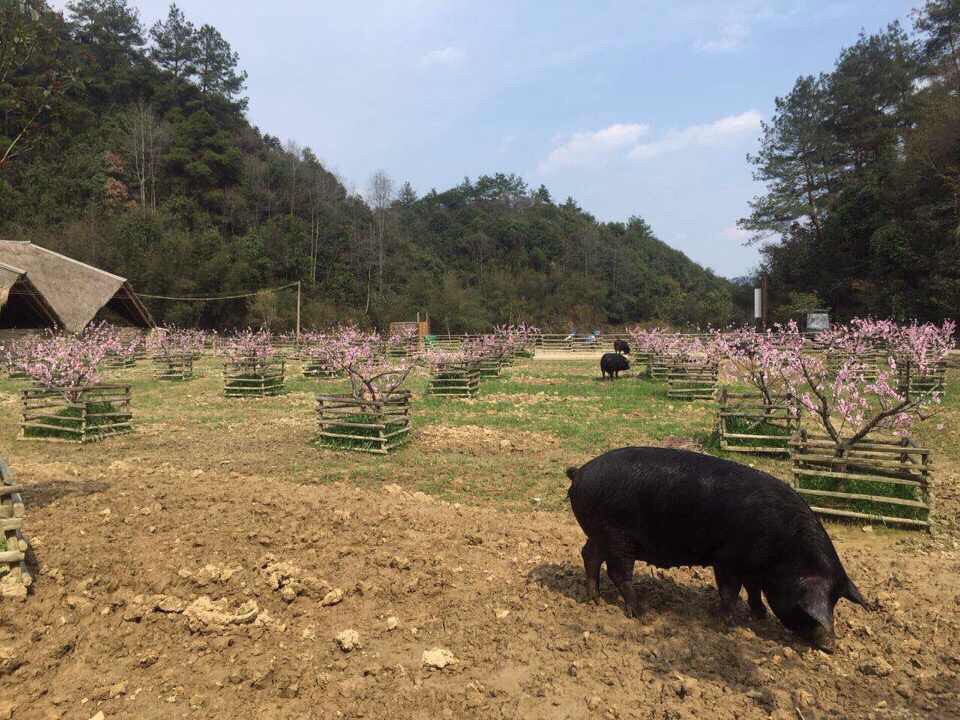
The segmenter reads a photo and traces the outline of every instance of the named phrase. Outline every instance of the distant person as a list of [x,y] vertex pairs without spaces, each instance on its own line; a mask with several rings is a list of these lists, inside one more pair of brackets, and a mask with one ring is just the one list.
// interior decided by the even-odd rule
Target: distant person
[[575,339],[576,335],[576,330],[575,326],[571,326],[570,334],[565,338],[565,341],[572,341]]

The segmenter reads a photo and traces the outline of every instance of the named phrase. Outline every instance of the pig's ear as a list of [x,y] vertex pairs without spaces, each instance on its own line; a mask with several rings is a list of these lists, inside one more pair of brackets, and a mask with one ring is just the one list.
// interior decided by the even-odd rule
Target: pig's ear
[[831,601],[829,584],[825,579],[817,577],[809,577],[801,579],[801,597],[798,604],[800,608],[827,630],[832,633],[833,629],[833,605]]
[[860,592],[853,582],[853,581],[848,578],[842,596],[854,603],[867,608],[867,604]]
[[575,482],[579,468],[575,466],[571,466],[566,469],[566,474],[572,483]]

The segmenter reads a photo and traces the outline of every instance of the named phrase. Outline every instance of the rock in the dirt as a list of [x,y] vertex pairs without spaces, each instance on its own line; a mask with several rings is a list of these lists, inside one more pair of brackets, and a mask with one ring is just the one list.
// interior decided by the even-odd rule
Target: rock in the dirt
[[674,685],[674,690],[678,697],[682,700],[689,698],[696,699],[702,695],[702,691],[697,680],[691,677],[683,675],[679,673],[675,673],[676,681]]
[[12,649],[0,647],[0,677],[11,674],[21,667],[24,661],[15,655]]
[[105,720],[105,716],[103,711],[100,711],[90,718],[90,720]]
[[802,709],[814,706],[816,701],[813,694],[803,689],[798,688],[793,691],[792,699],[796,706]]
[[439,647],[424,651],[422,655],[422,662],[423,666],[429,669],[443,669],[458,662],[457,658],[447,649]]
[[386,619],[386,627],[388,631],[394,630],[398,627],[399,623],[399,619],[395,616],[391,616]]
[[337,646],[344,652],[350,652],[359,646],[360,642],[360,637],[358,631],[351,629],[346,629],[338,634],[335,639]]
[[889,676],[893,671],[892,666],[883,658],[879,656],[868,660],[861,663],[858,668],[862,674],[870,676],[883,677]]
[[251,600],[243,604],[235,611],[230,610],[228,600],[224,598],[218,601],[214,601],[208,596],[201,596],[187,606],[183,613],[187,619],[189,628],[193,632],[215,632],[220,631],[231,625],[240,625],[253,623],[258,619],[259,609],[255,601]]
[[338,588],[335,588],[330,591],[321,599],[320,604],[325,607],[335,605],[341,602],[344,597],[344,593],[342,589]]

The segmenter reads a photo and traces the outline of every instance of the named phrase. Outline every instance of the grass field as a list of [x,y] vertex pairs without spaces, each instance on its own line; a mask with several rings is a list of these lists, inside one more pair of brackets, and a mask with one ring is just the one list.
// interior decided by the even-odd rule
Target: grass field
[[[869,601],[871,611],[843,601],[837,605],[838,652],[831,656],[810,649],[773,618],[752,620],[745,605],[723,620],[710,568],[655,568],[638,562],[633,582],[646,610],[640,619],[625,616],[616,588],[603,577],[601,604],[587,602],[580,552],[584,536],[568,509],[566,468],[617,446],[646,443],[718,450],[709,442],[717,413],[713,403],[667,401],[666,385],[631,376],[600,383],[597,359],[537,359],[506,368],[502,378],[483,381],[477,400],[425,398],[426,374],[411,378],[414,437],[388,456],[318,448],[314,393],[344,391],[347,382],[304,379],[293,362],[284,395],[253,399],[225,398],[220,362],[205,357],[193,382],[157,382],[148,364],[110,374],[107,379],[131,383],[135,432],[85,446],[16,441],[19,381],[0,382],[0,451],[22,484],[35,581],[26,602],[9,606],[0,643],[0,660],[12,657],[21,669],[0,674],[0,699],[17,698],[15,717],[166,717],[527,718],[531,720],[658,717],[763,720],[772,718],[960,718],[954,641],[960,624],[960,515],[957,376],[952,374],[946,407],[916,434],[934,456],[934,533],[902,531],[864,523],[826,523],[845,568]],[[730,458],[790,479],[790,460],[731,453]],[[424,668],[424,654],[442,647],[458,659],[444,671]],[[362,644],[348,654],[334,640],[350,628]],[[237,624],[253,606],[255,622]]]
[[[314,393],[347,391],[347,381],[303,378],[299,362],[290,363],[284,396],[240,400],[224,398],[220,363],[208,357],[196,362],[197,379],[174,383],[154,380],[150,365],[142,361],[135,369],[108,371],[108,379],[131,383],[135,433],[94,447],[65,448],[13,442],[17,432],[17,390],[25,381],[0,380],[4,410],[0,416],[0,436],[7,455],[40,459],[56,456],[94,478],[114,459],[131,457],[176,465],[189,471],[271,474],[296,483],[316,484],[342,480],[359,485],[396,483],[456,502],[495,505],[511,509],[565,509],[567,484],[564,469],[617,446],[649,444],[696,448],[723,456],[714,439],[715,404],[667,400],[665,383],[650,381],[634,371],[617,381],[601,381],[595,359],[526,360],[504,370],[501,377],[484,379],[477,399],[455,399],[426,396],[427,374],[414,375],[408,383],[413,392],[413,441],[385,458],[316,447]],[[957,429],[960,424],[957,375],[953,370],[942,412],[919,428],[916,439],[934,450],[937,467],[953,470],[958,465]],[[790,478],[789,460],[730,453],[730,459],[760,467],[785,480]]]

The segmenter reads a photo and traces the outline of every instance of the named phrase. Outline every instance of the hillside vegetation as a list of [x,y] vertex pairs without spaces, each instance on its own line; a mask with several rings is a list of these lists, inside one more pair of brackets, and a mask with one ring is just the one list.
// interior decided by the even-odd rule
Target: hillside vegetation
[[[305,326],[350,319],[378,325],[428,312],[439,331],[480,330],[499,322],[522,319],[558,329],[649,320],[680,324],[730,321],[738,316],[735,288],[656,239],[650,227],[638,217],[623,223],[600,223],[570,199],[557,204],[545,188],[531,189],[516,175],[496,174],[421,195],[377,171],[362,196],[349,192],[310,150],[252,127],[246,117],[245,79],[238,55],[213,26],[195,27],[174,4],[165,19],[146,29],[127,0],[74,0],[63,17],[38,1],[0,0],[0,234],[8,239],[27,239],[128,277],[141,293],[170,296],[217,296],[303,281]],[[296,301],[289,290],[228,302],[148,301],[159,321],[213,327],[267,324],[277,329],[290,329]]]

